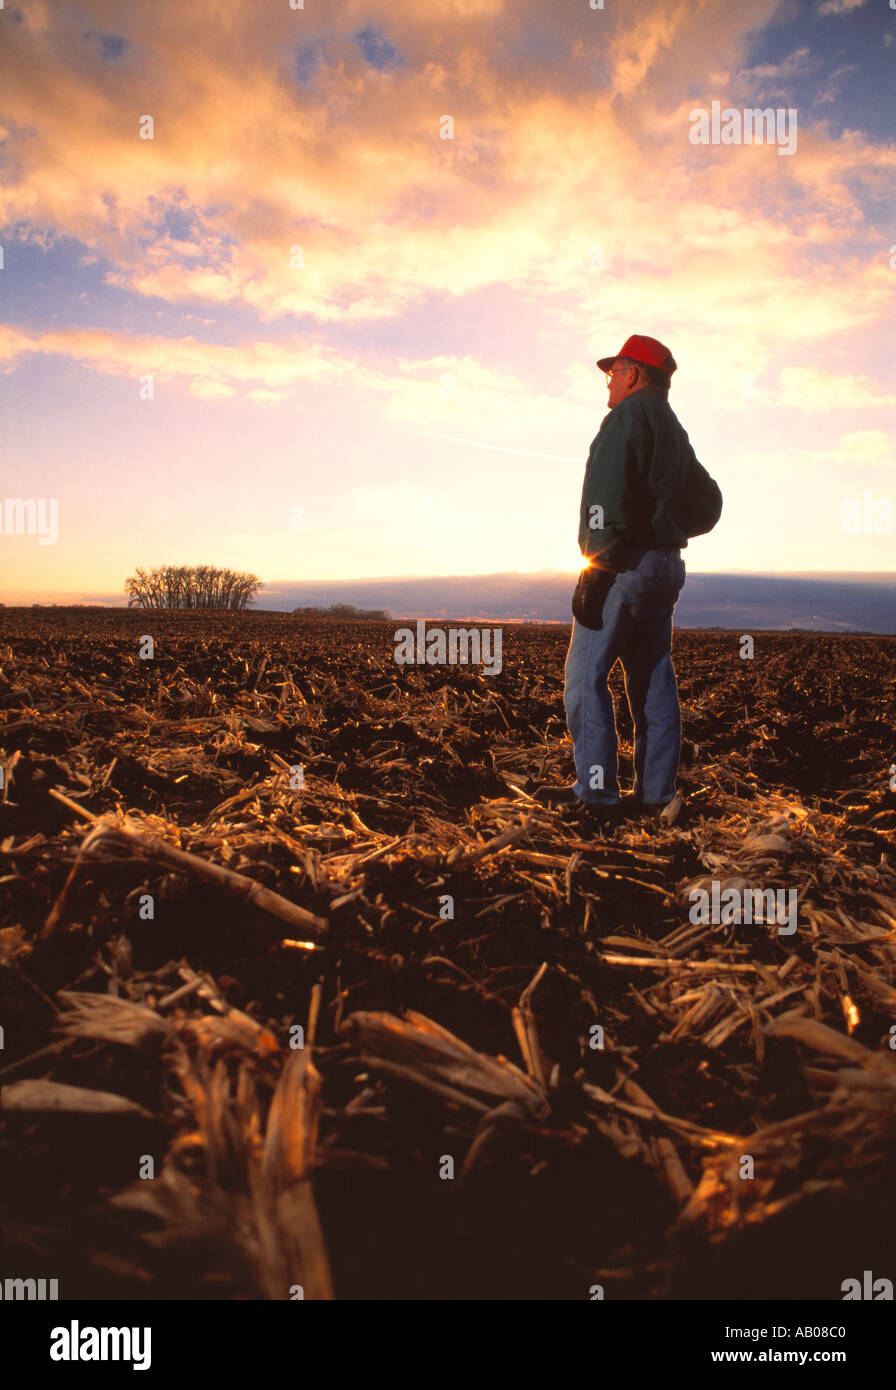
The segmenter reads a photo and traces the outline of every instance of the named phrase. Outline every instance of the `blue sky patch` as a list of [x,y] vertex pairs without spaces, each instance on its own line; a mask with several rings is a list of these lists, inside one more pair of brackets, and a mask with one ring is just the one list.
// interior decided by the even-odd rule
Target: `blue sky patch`
[[82,37],[89,40],[94,39],[98,40],[102,62],[111,62],[121,57],[128,45],[128,40],[120,36],[102,31],[87,30]]
[[293,66],[296,77],[304,85],[310,84],[325,61],[321,43],[316,42],[296,53]]
[[403,57],[386,38],[382,31],[369,27],[358,32],[355,36],[365,60],[379,71],[385,71],[404,65]]

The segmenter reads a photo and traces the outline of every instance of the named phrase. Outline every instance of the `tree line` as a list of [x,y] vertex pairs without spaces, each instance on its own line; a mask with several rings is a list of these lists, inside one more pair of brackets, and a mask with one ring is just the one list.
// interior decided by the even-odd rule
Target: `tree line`
[[124,582],[129,606],[153,609],[217,609],[244,610],[264,584],[257,576],[211,566],[165,566],[156,567],[147,572],[141,567]]
[[337,603],[324,607],[316,607],[310,606],[298,607],[292,610],[292,616],[309,617],[329,617],[387,621],[392,616],[385,610],[364,610],[350,604]]

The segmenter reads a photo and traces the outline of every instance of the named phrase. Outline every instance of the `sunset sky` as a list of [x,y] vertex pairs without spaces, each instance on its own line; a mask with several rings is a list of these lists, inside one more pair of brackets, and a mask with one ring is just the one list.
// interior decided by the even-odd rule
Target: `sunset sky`
[[[58,499],[59,538],[0,534],[0,595],[7,602],[117,599],[135,565],[211,563],[255,572],[276,592],[277,581],[578,568],[579,501],[587,452],[607,407],[606,382],[594,363],[634,332],[659,337],[678,359],[670,401],[726,499],[721,524],[685,551],[690,570],[894,570],[896,535],[843,533],[844,502],[895,500],[896,288],[896,11],[884,0],[605,0],[602,10],[583,0],[304,0],[57,3],[7,3],[0,13],[4,60],[3,326],[1,330],[2,498]],[[691,110],[795,108],[798,147],[789,155],[772,144],[693,144]]]

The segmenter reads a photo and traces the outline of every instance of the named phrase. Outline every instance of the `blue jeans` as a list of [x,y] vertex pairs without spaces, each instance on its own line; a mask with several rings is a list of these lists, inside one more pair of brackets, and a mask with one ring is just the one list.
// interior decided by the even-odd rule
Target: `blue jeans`
[[634,725],[635,798],[663,805],[674,797],[681,744],[681,719],[676,678],[671,655],[672,615],[687,572],[680,551],[648,549],[634,568],[617,575],[605,599],[602,630],[590,630],[574,620],[566,661],[564,699],[568,729],[573,741],[577,779],[573,790],[583,801],[596,805],[619,804],[618,747],[613,701],[606,682],[617,659],[622,661],[628,701]]

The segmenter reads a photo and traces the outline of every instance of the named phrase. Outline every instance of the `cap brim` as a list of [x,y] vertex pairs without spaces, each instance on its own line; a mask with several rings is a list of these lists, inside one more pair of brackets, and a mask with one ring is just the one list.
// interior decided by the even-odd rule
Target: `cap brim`
[[[596,364],[603,372],[607,372],[618,358],[619,354],[599,359]],[[677,364],[670,354],[661,369],[669,372],[670,374],[677,370]],[[631,359],[637,362],[638,359]],[[641,365],[651,365],[642,363]]]

